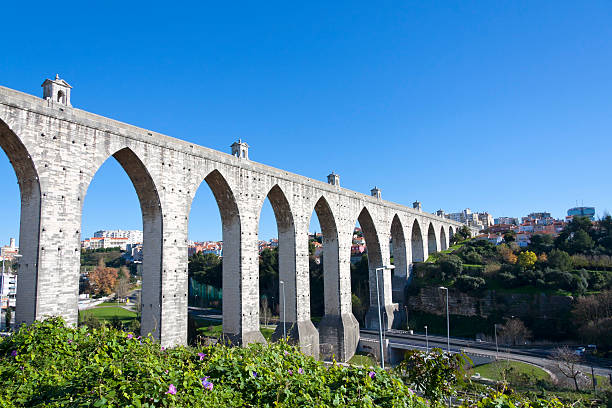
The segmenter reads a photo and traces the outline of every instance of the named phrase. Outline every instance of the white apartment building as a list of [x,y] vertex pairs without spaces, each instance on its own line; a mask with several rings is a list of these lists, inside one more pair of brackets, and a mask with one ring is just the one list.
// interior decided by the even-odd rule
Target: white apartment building
[[125,251],[128,244],[129,238],[125,237],[93,237],[82,241],[82,248],[87,249],[119,248]]
[[14,308],[16,303],[16,296],[17,276],[11,269],[11,262],[16,260],[18,255],[19,249],[16,245],[16,242],[14,238],[10,238],[10,242],[8,246],[3,246],[0,250],[0,256],[2,264],[2,268],[0,271],[0,308],[4,309],[9,306]]
[[94,238],[127,238],[127,243],[132,244],[143,243],[143,232],[139,230],[100,230],[94,233]]
[[[494,221],[492,216],[487,212],[474,213],[468,207],[462,211],[458,213],[454,213],[444,214],[445,217],[454,221],[466,224],[473,227],[478,227],[480,230],[485,229],[492,225],[493,225]],[[438,213],[443,214],[443,210],[439,210]]]
[[9,306],[15,309],[16,303],[17,274],[9,273],[0,273],[0,308],[5,309]]

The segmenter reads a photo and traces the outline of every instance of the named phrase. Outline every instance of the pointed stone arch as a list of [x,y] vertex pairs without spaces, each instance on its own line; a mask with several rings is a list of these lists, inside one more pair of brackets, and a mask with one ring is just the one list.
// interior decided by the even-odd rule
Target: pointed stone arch
[[[382,264],[382,256],[381,247],[377,230],[373,219],[367,207],[363,207],[357,219],[361,227],[366,243],[368,258],[369,269],[380,267]],[[373,292],[371,288],[369,292]]]
[[314,209],[318,219],[322,234],[323,254],[324,286],[324,290],[325,294],[324,299],[325,315],[337,315],[341,314],[341,300],[339,258],[339,252],[338,229],[336,224],[335,217],[329,204],[325,197],[321,196],[316,203]]
[[19,261],[19,284],[17,288],[15,322],[24,323],[30,324],[39,317],[38,303],[39,257],[40,228],[41,216],[41,191],[38,172],[30,154],[25,146],[15,132],[4,121],[0,120],[0,146],[7,156],[15,172],[20,192],[20,215],[19,250],[21,257]]
[[441,250],[445,250],[448,249],[448,243],[444,226],[441,226],[440,229],[440,248]]
[[393,300],[394,303],[404,303],[404,292],[408,277],[408,258],[403,226],[399,217],[396,213],[392,220],[391,227],[392,253],[394,264],[393,276],[392,280]]
[[239,208],[233,191],[226,179],[217,168],[208,173],[198,185],[197,191],[205,182],[213,193],[220,214],[222,227],[223,256],[222,261],[222,288],[223,332],[225,337],[236,344],[242,344],[242,334],[243,324],[241,316],[241,280],[242,276],[241,269],[241,220]]
[[[119,163],[130,179],[138,197],[142,216],[143,234],[143,252],[141,302],[141,333],[145,335],[150,333],[157,339],[162,341],[162,284],[163,234],[163,213],[158,190],[152,177],[145,165],[136,153],[130,147],[123,147],[111,155]],[[100,167],[98,167],[87,184],[82,185],[84,199],[89,187]],[[85,200],[81,199],[81,213]]]
[[438,249],[436,233],[435,234],[435,229],[432,222],[429,223],[427,238],[428,251],[428,255],[435,253]]
[[350,262],[344,262],[340,257],[340,244],[338,228],[335,215],[327,199],[322,195],[317,201],[314,207],[321,229],[323,237],[324,303],[325,313],[319,325],[319,341],[321,345],[321,357],[330,359],[334,356],[341,361],[348,361],[355,353],[359,340],[359,324],[352,313],[351,304]]
[[454,235],[455,231],[455,230],[451,224],[449,227],[449,234],[448,236],[449,248],[452,244],[452,239]]
[[[273,210],[278,232],[278,267],[279,271],[278,294],[278,299],[281,300],[284,294],[284,300],[279,302],[279,315],[281,319],[272,336],[272,340],[276,341],[283,338],[285,328],[289,342],[302,346],[310,354],[318,356],[319,335],[309,318],[305,319],[298,307],[298,290],[305,288],[308,292],[308,275],[301,276],[297,268],[297,252],[296,231],[292,209],[285,193],[279,185],[275,184],[269,191],[267,195]],[[304,314],[309,316],[308,312]]]
[[413,222],[411,232],[411,240],[412,258],[412,262],[425,262],[425,253],[424,248],[423,235],[421,230],[420,225],[416,218]]

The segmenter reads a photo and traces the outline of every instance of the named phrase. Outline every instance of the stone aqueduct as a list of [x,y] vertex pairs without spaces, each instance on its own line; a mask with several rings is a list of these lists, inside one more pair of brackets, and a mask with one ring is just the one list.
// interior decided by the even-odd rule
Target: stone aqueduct
[[[44,99],[0,87],[0,145],[8,156],[17,175],[21,196],[19,281],[17,297],[16,322],[28,324],[46,316],[61,316],[70,324],[77,324],[82,206],[88,187],[98,168],[111,156],[119,162],[133,183],[141,205],[144,236],[142,291],[142,333],[151,333],[165,346],[186,344],[188,303],[187,242],[190,207],[197,189],[205,181],[213,192],[221,214],[224,246],[223,269],[223,331],[234,343],[264,342],[259,326],[258,251],[258,220],[265,197],[269,198],[276,217],[279,239],[279,274],[285,285],[286,309],[284,313],[291,336],[305,352],[318,357],[320,343],[338,359],[347,360],[354,354],[359,338],[359,326],[351,310],[350,257],[353,230],[358,220],[363,230],[369,254],[371,314],[377,315],[374,268],[386,265],[394,256],[395,272],[385,271],[379,279],[385,326],[392,326],[397,306],[394,302],[406,284],[412,262],[425,259],[429,253],[446,248],[453,233],[461,224],[431,214],[342,188],[333,176],[328,184],[251,161],[240,154],[230,155],[70,107],[70,86],[57,77],[44,83]],[[308,229],[313,208],[318,216],[323,235],[325,315],[317,331],[310,319],[308,243]],[[390,253],[390,237],[393,241],[393,254]]]

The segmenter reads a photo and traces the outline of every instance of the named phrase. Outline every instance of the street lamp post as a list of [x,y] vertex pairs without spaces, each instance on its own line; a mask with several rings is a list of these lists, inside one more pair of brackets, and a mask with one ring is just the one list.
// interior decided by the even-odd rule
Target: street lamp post
[[496,360],[500,359],[499,358],[498,356],[499,352],[498,344],[497,333],[497,323],[495,323],[494,326],[495,339],[496,351]]
[[384,271],[388,269],[393,269],[394,265],[389,266],[385,266],[375,269],[375,273],[376,283],[378,314],[379,332],[380,354],[381,362],[381,368],[385,369],[384,368],[384,354],[383,337],[383,333],[381,312],[380,295],[380,291],[378,273],[380,271]]
[[429,351],[428,342],[428,326],[426,325],[423,327],[425,328],[426,344],[426,353],[430,352]]
[[280,284],[282,288],[283,312],[283,337],[286,341],[286,311],[285,292],[285,288],[284,281],[280,280]]
[[447,287],[442,286],[438,288],[446,291],[446,307],[447,327],[447,351],[450,356],[450,335],[449,314],[449,292]]

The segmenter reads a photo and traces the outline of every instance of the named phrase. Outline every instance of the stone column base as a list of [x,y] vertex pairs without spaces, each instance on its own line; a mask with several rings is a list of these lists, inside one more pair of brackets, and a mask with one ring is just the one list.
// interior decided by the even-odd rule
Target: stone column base
[[354,355],[358,345],[359,339],[359,324],[353,315],[353,313],[339,315],[325,315],[319,325],[320,358],[326,360],[334,358],[338,361],[347,362]]
[[[392,328],[396,315],[400,313],[398,304],[394,303],[389,305],[383,305],[381,308],[381,318],[383,330],[388,330]],[[379,308],[371,306],[366,314],[365,319],[366,328],[373,330],[378,330],[379,326],[378,309]]]
[[247,332],[234,334],[228,333],[223,333],[222,341],[226,344],[240,346],[245,346],[252,343],[260,343],[265,344],[267,343],[261,332],[259,330]]
[[[319,334],[311,321],[307,320],[308,321],[290,322],[286,322],[286,335],[290,344],[297,345],[304,354],[309,355],[317,359],[319,358]],[[283,338],[283,322],[279,322],[272,336],[272,341],[277,341]]]

